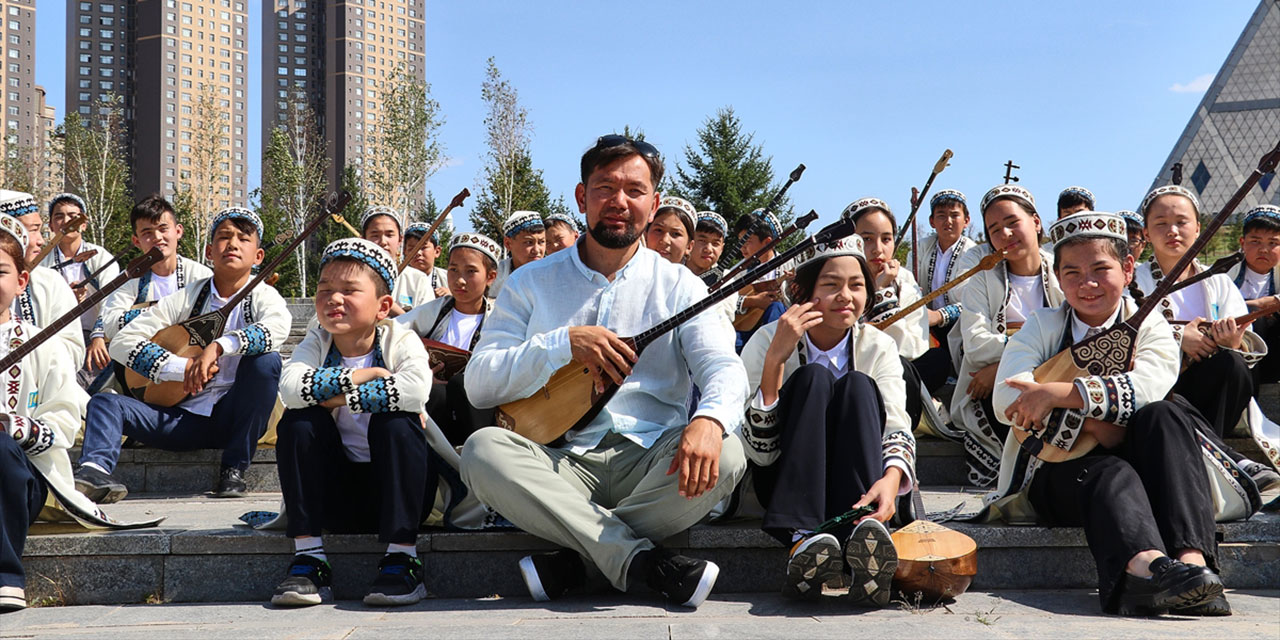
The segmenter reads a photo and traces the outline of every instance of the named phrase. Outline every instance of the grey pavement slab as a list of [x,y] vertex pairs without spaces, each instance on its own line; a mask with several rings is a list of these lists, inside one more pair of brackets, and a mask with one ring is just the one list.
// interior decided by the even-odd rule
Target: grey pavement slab
[[846,599],[830,595],[815,603],[790,602],[775,594],[715,595],[697,611],[665,606],[652,597],[617,594],[572,598],[552,603],[535,603],[526,598],[430,599],[402,610],[371,609],[353,600],[299,610],[279,610],[261,603],[57,607],[30,609],[0,617],[0,637],[81,638],[168,638],[197,634],[202,638],[290,638],[481,637],[570,639],[575,638],[766,638],[943,637],[947,639],[1049,637],[1163,638],[1276,638],[1280,629],[1280,591],[1232,591],[1228,595],[1236,614],[1228,618],[1122,618],[1100,614],[1096,593],[1080,590],[970,592],[946,607],[918,608],[899,602],[884,610],[861,610],[850,607]]

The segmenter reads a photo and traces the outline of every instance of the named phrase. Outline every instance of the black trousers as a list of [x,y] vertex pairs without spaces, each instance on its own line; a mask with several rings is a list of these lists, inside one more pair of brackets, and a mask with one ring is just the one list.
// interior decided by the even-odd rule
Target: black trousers
[[1251,329],[1263,338],[1268,347],[1268,352],[1261,362],[1257,363],[1252,370],[1254,386],[1253,395],[1257,395],[1260,385],[1265,384],[1280,382],[1280,313],[1275,313],[1257,320],[1251,325]]
[[419,416],[405,412],[371,414],[368,431],[371,462],[365,463],[351,462],[346,456],[339,432],[330,411],[319,406],[285,411],[277,427],[277,464],[286,511],[288,537],[319,536],[325,531],[336,533],[378,533],[381,543],[414,544],[429,500],[434,500],[435,488],[429,486],[428,447]]
[[1195,429],[1204,427],[1203,419],[1181,398],[1146,405],[1131,418],[1123,443],[1114,449],[1101,449],[1076,460],[1041,466],[1028,488],[1028,496],[1042,522],[1052,526],[1082,526],[1097,567],[1099,593],[1103,610],[1113,613],[1118,603],[1118,591],[1127,563],[1137,553],[1153,549],[1172,555],[1183,549],[1197,549],[1205,555],[1210,567],[1216,568],[1215,524],[1208,479],[1195,436]]
[[35,469],[22,449],[8,434],[0,432],[0,586],[25,588],[25,572],[21,561],[29,528],[36,521],[47,499],[48,487],[42,475]]
[[[778,409],[780,417],[780,456],[774,464],[753,469],[758,497],[766,509],[762,529],[789,546],[791,531],[798,529],[813,529],[825,520],[845,512],[884,474],[882,440],[886,417],[883,401],[874,381],[865,374],[853,371],[838,380],[822,365],[808,364],[799,368],[781,389]],[[852,529],[850,524],[838,537],[847,536]]]
[[1199,411],[1207,422],[1211,432],[1220,438],[1225,437],[1235,427],[1253,395],[1253,378],[1250,370],[1239,353],[1221,349],[1210,357],[1194,363],[1181,373],[1171,392],[1182,396]]
[[910,423],[909,427],[913,432],[919,424],[924,410],[921,390],[924,385],[917,367],[910,361],[900,355],[900,359],[903,369],[903,379],[906,390],[905,407]]
[[923,383],[931,394],[935,394],[947,382],[948,378],[956,376],[947,341],[947,331],[939,327],[931,327],[930,331],[932,336],[939,341],[939,346],[931,348],[914,361],[915,366]]
[[477,409],[469,402],[464,385],[464,373],[460,372],[444,384],[433,384],[426,407],[427,413],[439,427],[450,443],[456,447],[463,445],[470,435],[481,428],[495,424],[494,409]]

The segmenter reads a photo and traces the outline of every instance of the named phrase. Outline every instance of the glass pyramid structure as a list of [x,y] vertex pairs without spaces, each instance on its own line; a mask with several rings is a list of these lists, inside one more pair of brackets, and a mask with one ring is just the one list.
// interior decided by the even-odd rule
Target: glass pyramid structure
[[[1257,8],[1166,161],[1151,188],[1173,183],[1174,165],[1181,163],[1182,185],[1197,193],[1207,216],[1219,211],[1242,182],[1256,167],[1258,159],[1280,140],[1280,0],[1261,0]],[[1236,211],[1238,215],[1259,204],[1280,204],[1280,181],[1273,174],[1264,176]]]

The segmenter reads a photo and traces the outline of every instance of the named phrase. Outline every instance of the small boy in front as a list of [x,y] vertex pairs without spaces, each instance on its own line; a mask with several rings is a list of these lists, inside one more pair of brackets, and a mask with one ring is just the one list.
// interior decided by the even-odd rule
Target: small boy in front
[[196,359],[177,356],[150,340],[158,331],[222,308],[252,279],[252,268],[263,260],[261,219],[248,209],[233,207],[217,213],[204,254],[212,263],[212,277],[196,281],[164,298],[120,329],[108,348],[113,359],[154,382],[182,382],[188,397],[173,407],[156,406],[125,395],[99,393],[89,400],[79,469],[75,472],[76,488],[97,503],[112,503],[127,495],[128,488],[113,477],[124,435],[156,449],[178,451],[210,448],[223,449],[220,474],[214,497],[243,497],[247,491],[244,475],[275,404],[281,366],[279,350],[289,333],[292,320],[282,296],[266,283],[258,285],[228,314],[223,335],[208,345]]
[[[1124,219],[1112,213],[1080,212],[1058,221],[1048,233],[1054,243],[1054,269],[1067,303],[1036,311],[1008,342],[997,372],[992,406],[999,419],[1012,427],[1004,442],[995,511],[1052,526],[1082,526],[1096,565],[1102,610],[1123,615],[1231,615],[1218,573],[1215,521],[1246,517],[1260,506],[1257,491],[1227,457],[1217,454],[1223,466],[1206,464],[1209,424],[1182,396],[1169,394],[1179,373],[1179,347],[1165,318],[1151,312],[1137,329],[1132,368],[1116,375],[1081,375],[1073,380],[1035,382],[1034,370],[1062,350],[1120,324],[1138,310],[1123,292],[1135,274]],[[1016,441],[1017,431],[1034,431],[1047,430],[1044,447],[1072,448],[1080,437],[1093,437],[1100,444],[1082,457],[1051,464],[1030,456]],[[1229,317],[1212,324],[1213,334],[1228,343],[1227,334],[1244,332]],[[1249,485],[1215,500],[1235,476]]]
[[389,320],[397,265],[383,248],[365,239],[343,239],[328,245],[323,255],[315,300],[318,326],[311,326],[284,371],[279,388],[286,410],[277,427],[277,463],[287,518],[286,533],[295,541],[295,556],[286,578],[278,585],[270,602],[283,606],[308,606],[332,600],[332,572],[322,544],[322,533],[377,533],[387,549],[364,603],[380,607],[414,604],[426,596],[422,563],[417,554],[417,535],[428,493],[428,445],[421,418],[432,386],[432,374],[422,341],[409,327]]

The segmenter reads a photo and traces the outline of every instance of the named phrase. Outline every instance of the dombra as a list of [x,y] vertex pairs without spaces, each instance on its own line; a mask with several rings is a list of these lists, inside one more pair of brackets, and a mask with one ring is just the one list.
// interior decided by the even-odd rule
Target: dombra
[[977,571],[977,544],[971,537],[942,525],[924,520],[916,520],[891,534],[898,556],[898,565],[894,578],[894,588],[909,598],[919,592],[925,601],[934,602],[957,597],[968,589]]
[[[582,363],[572,361],[553,374],[544,386],[529,397],[501,405],[495,412],[497,425],[515,432],[539,444],[557,442],[565,433],[586,427],[599,413],[620,387],[610,379],[602,392],[597,392],[590,370]],[[635,336],[621,338],[639,357],[642,351],[656,339],[700,313],[713,307],[739,289],[815,245],[829,243],[853,234],[853,223],[841,220],[827,227],[765,263],[752,269],[732,283],[727,284],[670,318]]]
[[[312,219],[299,235],[293,238],[270,263],[262,268],[259,273],[234,295],[218,310],[197,316],[161,330],[152,337],[151,341],[168,351],[182,357],[193,358],[199,356],[205,347],[222,335],[229,315],[244,298],[260,283],[268,278],[282,262],[293,254],[293,250],[314,232],[324,220],[342,211],[352,198],[346,191],[339,194],[333,194],[324,205],[323,211]],[[125,369],[125,387],[135,397],[157,406],[170,407],[177,405],[188,397],[183,382],[153,382],[148,378],[130,369]]]

